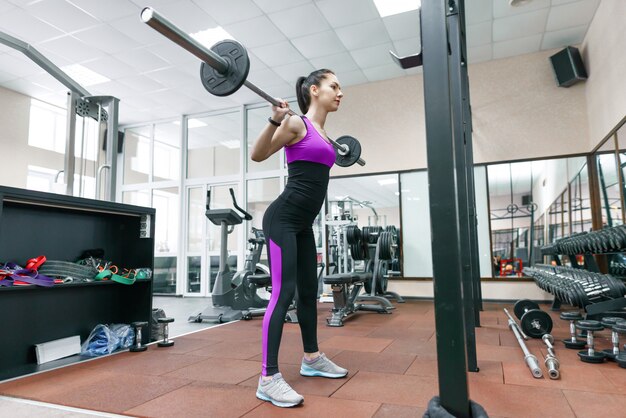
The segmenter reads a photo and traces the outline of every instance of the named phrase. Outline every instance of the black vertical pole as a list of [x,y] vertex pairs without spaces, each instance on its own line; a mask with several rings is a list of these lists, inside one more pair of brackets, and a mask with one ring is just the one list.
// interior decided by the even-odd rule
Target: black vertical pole
[[473,154],[472,129],[472,121],[467,60],[466,38],[465,23],[464,0],[457,0],[459,12],[461,29],[461,56],[465,58],[461,66],[461,82],[463,99],[465,144],[465,156],[467,175],[468,197],[470,220],[470,245],[472,265],[474,312],[474,321],[476,327],[480,327],[480,311],[483,310],[482,299],[480,264],[477,227],[478,220],[477,216],[475,194],[475,184]]
[[422,48],[424,60],[423,68],[427,155],[429,189],[434,291],[439,393],[442,407],[455,417],[470,417],[470,411],[465,342],[462,288],[462,273],[460,252],[459,219],[457,201],[451,108],[446,13],[448,9],[447,0],[429,0],[422,3],[421,16]]
[[472,259],[470,233],[470,221],[468,194],[468,182],[466,164],[466,152],[462,85],[462,67],[464,60],[461,49],[462,38],[459,13],[457,7],[450,7],[447,19],[449,34],[450,56],[450,88],[451,92],[450,99],[452,112],[457,191],[457,196],[459,220],[459,236],[461,244],[461,251],[463,298],[463,304],[465,323],[465,334],[467,349],[467,355],[468,371],[478,372],[476,353],[475,322],[474,307],[474,282],[472,266],[476,262]]

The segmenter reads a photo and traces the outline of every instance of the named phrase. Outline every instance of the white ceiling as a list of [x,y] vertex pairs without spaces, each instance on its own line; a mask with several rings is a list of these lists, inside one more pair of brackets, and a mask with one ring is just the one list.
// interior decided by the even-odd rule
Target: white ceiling
[[[93,95],[110,95],[120,98],[120,124],[129,124],[163,119],[262,101],[256,95],[244,88],[230,97],[213,97],[205,91],[199,79],[199,60],[140,21],[140,10],[149,5],[189,34],[219,25],[247,47],[251,60],[250,81],[274,96],[292,97],[295,79],[319,67],[333,68],[344,87],[414,74],[420,69],[402,70],[391,61],[388,51],[393,50],[401,56],[420,52],[418,12],[414,11],[382,18],[378,14],[372,0],[6,0],[0,0],[0,30],[30,44],[59,67],[78,63],[112,80],[84,87]],[[507,0],[466,0],[468,59],[473,63],[577,44],[582,42],[600,0],[533,0],[522,6],[512,7]],[[67,89],[20,53],[0,44],[0,86],[49,102],[65,106]]]

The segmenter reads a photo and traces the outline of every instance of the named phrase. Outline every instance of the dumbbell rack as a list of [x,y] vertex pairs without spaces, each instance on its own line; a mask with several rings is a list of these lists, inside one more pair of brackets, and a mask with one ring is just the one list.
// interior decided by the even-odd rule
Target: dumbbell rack
[[[524,269],[525,274],[532,277],[539,287],[553,294],[555,298],[551,310],[559,310],[563,301],[585,309],[588,318],[611,312],[611,316],[626,317],[626,285],[620,280],[610,275],[601,274],[599,266],[594,255],[607,255],[626,252],[626,224],[596,231],[585,232],[560,239],[551,244],[541,247],[542,255],[551,257],[557,266],[539,265]],[[555,276],[560,277],[561,283],[565,280],[571,282],[569,289],[560,289],[553,283],[551,287],[547,282],[545,273],[551,271]],[[569,259],[571,267],[564,267],[560,256],[565,256]],[[584,265],[580,266],[577,260],[578,255],[583,255]],[[538,269],[543,271],[534,271]]]

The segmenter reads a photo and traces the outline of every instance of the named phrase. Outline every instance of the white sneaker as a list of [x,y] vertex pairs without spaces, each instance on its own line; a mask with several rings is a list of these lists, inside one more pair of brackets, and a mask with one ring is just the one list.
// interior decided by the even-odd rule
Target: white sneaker
[[271,380],[264,381],[260,377],[256,395],[256,397],[262,400],[271,402],[273,404],[280,407],[293,407],[303,403],[304,399],[301,395],[294,391],[284,379],[281,373],[278,373],[273,376]]
[[323,352],[322,354],[313,361],[310,362],[303,358],[300,371],[300,374],[304,376],[317,376],[329,378],[340,378],[344,377],[348,374],[348,370],[337,365],[327,358]]

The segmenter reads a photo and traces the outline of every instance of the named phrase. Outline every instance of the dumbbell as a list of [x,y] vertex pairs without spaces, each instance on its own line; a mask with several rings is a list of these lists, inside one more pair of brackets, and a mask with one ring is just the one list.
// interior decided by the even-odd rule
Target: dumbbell
[[174,345],[174,341],[173,340],[169,340],[169,323],[174,322],[174,318],[164,317],[157,319],[158,323],[162,324],[163,330],[163,340],[158,342],[157,345],[160,347],[169,347]]
[[583,320],[582,314],[578,311],[568,311],[560,313],[560,319],[570,321],[570,332],[571,338],[562,340],[566,348],[571,349],[581,349],[586,345],[586,341],[581,340],[577,339],[576,334],[576,330],[575,321]]
[[607,359],[615,361],[616,356],[620,355],[619,338],[619,334],[626,333],[626,320],[618,317],[606,317],[602,319],[601,323],[605,328],[611,329],[611,339],[613,347],[608,349],[604,349],[603,351],[606,355]]
[[538,304],[528,299],[524,299],[516,302],[514,306],[514,312],[518,319],[520,319],[520,326],[523,332],[527,335],[534,338],[541,338],[544,334],[548,334],[551,332],[553,324],[550,315],[540,309]]
[[578,351],[578,355],[583,362],[592,363],[602,363],[606,357],[604,352],[600,351],[595,351],[594,346],[594,331],[600,331],[604,329],[603,325],[599,321],[593,320],[580,320],[576,322],[576,328],[578,329],[587,331],[587,350]]
[[142,328],[148,325],[148,322],[141,321],[131,323],[131,325],[135,331],[135,344],[130,347],[129,351],[134,352],[139,352],[147,350],[147,346],[142,344]]
[[548,370],[548,374],[551,379],[558,379],[560,376],[559,368],[560,364],[555,354],[553,345],[554,339],[551,334],[545,334],[541,337],[547,348],[548,355],[547,353],[544,364]]

